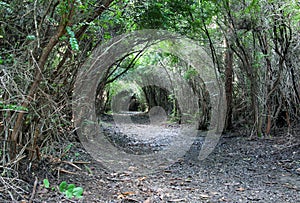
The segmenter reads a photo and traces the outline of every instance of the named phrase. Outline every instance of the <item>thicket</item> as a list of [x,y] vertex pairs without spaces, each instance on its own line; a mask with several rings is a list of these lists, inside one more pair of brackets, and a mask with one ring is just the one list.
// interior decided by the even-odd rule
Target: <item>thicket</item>
[[[14,166],[26,156],[30,161],[42,158],[40,150],[51,140],[58,140],[72,135],[76,129],[72,122],[72,93],[78,69],[89,56],[96,46],[105,42],[117,35],[139,29],[163,29],[190,37],[201,44],[210,55],[216,69],[225,85],[227,102],[227,110],[226,129],[230,129],[238,123],[249,130],[249,134],[257,136],[270,135],[273,129],[283,126],[290,130],[299,122],[300,112],[300,77],[299,64],[300,54],[299,41],[300,4],[295,1],[281,1],[277,0],[267,1],[249,0],[245,1],[229,0],[216,1],[202,0],[198,1],[160,0],[141,1],[135,0],[116,1],[110,0],[97,1],[63,0],[59,1],[31,0],[23,1],[14,0],[10,1],[0,1],[0,42],[1,46],[0,63],[0,108],[1,166]],[[156,66],[163,63],[170,74],[180,70],[183,78],[189,81],[194,91],[199,93],[199,102],[203,105],[201,111],[204,118],[201,122],[204,129],[209,117],[209,103],[206,90],[200,79],[191,80],[193,71],[185,62],[166,53],[158,56],[150,56],[142,49],[137,53],[129,53],[110,67],[98,86],[96,103],[100,114],[104,111],[118,88],[129,88],[131,74],[149,68],[145,64]],[[176,108],[174,93],[151,87],[138,90],[145,94],[144,102],[149,107],[154,106],[147,96],[162,100],[157,104],[165,104],[171,100],[170,115],[180,116],[180,110]],[[122,84],[121,79],[128,82]]]

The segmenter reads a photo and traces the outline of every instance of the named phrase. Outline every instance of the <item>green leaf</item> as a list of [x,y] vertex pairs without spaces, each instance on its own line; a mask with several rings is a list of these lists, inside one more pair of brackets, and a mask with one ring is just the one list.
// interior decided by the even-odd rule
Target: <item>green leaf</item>
[[60,37],[59,40],[62,41],[67,40],[67,36],[63,35],[65,36]]
[[72,37],[69,39],[69,40],[72,50],[77,51],[79,50],[79,46],[76,38]]
[[77,198],[81,198],[83,193],[83,188],[81,187],[77,187],[73,189],[73,195]]
[[65,193],[67,197],[68,198],[72,198],[73,196],[73,192],[72,191],[68,191],[68,189]]
[[43,182],[45,188],[49,188],[50,186],[49,180],[48,179],[44,179]]
[[75,187],[75,185],[73,184],[69,184],[67,188],[67,192],[68,191],[72,192]]
[[186,71],[184,75],[184,77],[186,80],[190,79],[195,76],[197,76],[198,73],[197,70],[193,69],[190,69]]
[[67,187],[67,182],[66,181],[62,181],[59,186],[59,191],[61,192],[65,192],[68,186]]
[[77,39],[75,38],[75,34],[71,28],[72,27],[67,26],[66,29],[67,32],[70,37],[69,42],[71,46],[72,50],[77,51],[79,51],[79,47]]
[[72,37],[75,37],[75,33],[72,31],[71,27],[67,26],[66,29],[67,33]]
[[105,33],[103,37],[104,37],[105,40],[108,40],[112,38],[112,37],[109,33]]
[[28,111],[28,108],[26,108],[22,106],[12,104],[8,104],[6,105],[2,103],[0,103],[0,108],[5,109],[13,110],[17,110]]
[[67,144],[69,145],[65,147],[65,151],[63,152],[66,152],[70,150],[72,148],[73,144],[71,143],[69,144]]
[[25,38],[28,40],[35,40],[37,38],[33,35],[29,35]]

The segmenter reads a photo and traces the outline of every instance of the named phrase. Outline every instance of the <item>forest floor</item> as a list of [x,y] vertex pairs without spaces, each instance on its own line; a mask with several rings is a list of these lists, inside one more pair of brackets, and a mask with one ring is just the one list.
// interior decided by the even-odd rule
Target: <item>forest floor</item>
[[[20,170],[10,182],[1,175],[0,188],[0,202],[11,202],[12,197],[20,202],[23,198],[25,202],[75,202],[140,202],[144,203],[165,202],[275,202],[289,202],[293,203],[300,202],[300,128],[293,128],[292,132],[288,133],[279,131],[271,137],[248,139],[241,131],[223,135],[212,153],[205,159],[201,161],[193,159],[193,152],[179,159],[174,163],[165,168],[152,173],[140,175],[132,169],[120,172],[116,172],[106,169],[87,152],[79,141],[66,141],[53,144],[45,150],[43,160],[32,164],[30,169],[20,166]],[[135,123],[128,123],[127,127],[134,137],[123,134],[114,124],[111,116],[106,116],[101,119],[105,132],[112,141],[136,152],[150,153],[151,150],[159,150],[177,131],[178,125],[151,125],[146,115],[134,115]],[[59,191],[58,187],[62,180],[84,188],[83,197],[69,199]],[[139,144],[135,139],[141,135],[145,136],[150,128],[162,132],[164,137],[160,139],[154,136],[145,143]],[[50,187],[46,188],[42,179],[49,179]],[[197,146],[193,150],[198,150]]]

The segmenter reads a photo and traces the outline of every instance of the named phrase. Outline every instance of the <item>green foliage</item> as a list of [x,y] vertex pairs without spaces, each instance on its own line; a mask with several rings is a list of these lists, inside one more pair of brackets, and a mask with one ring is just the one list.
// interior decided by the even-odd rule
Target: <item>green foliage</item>
[[178,31],[181,29],[186,29],[190,28],[188,18],[191,7],[194,1],[165,0],[167,1],[151,0],[149,1],[133,1],[128,7],[129,11],[126,12],[133,17],[133,22],[137,27],[139,29],[167,29],[169,30],[173,29]]
[[285,17],[290,18],[293,26],[292,28],[296,30],[299,30],[300,13],[300,3],[297,1],[291,1],[287,4],[284,4],[281,9],[285,11]]
[[198,71],[197,70],[193,68],[189,68],[184,74],[184,78],[187,80],[191,79],[193,77],[198,75]]
[[259,0],[252,0],[249,5],[250,6],[247,6],[244,10],[244,14],[249,14],[252,16],[250,17],[254,17],[256,18],[258,13],[260,13],[260,10],[261,8],[259,4]]
[[49,188],[50,186],[49,180],[48,179],[44,179],[43,182],[45,188]]
[[[72,197],[78,198],[82,198],[83,192],[83,188],[81,187],[75,187],[75,184],[67,184],[67,182],[66,181],[62,181],[59,186],[59,191],[64,194],[65,194],[67,198],[74,198]],[[50,189],[50,184],[48,179],[44,179],[43,182],[44,187],[48,189],[49,187]],[[53,187],[52,189],[54,189]]]
[[76,151],[75,156],[77,159],[80,155],[80,153],[78,152],[77,153]]
[[115,96],[121,92],[125,90],[126,90],[130,93],[136,93],[139,98],[140,95],[142,90],[141,89],[137,84],[131,81],[130,80],[130,76],[127,78],[122,79],[124,80],[117,80],[108,85],[108,88],[110,93],[110,97],[114,97]]
[[75,34],[69,26],[67,26],[66,29],[67,32],[70,37],[69,38],[69,42],[71,46],[71,49],[74,51],[79,51],[79,47],[76,37],[75,39]]
[[27,35],[26,39],[28,40],[32,40],[31,41],[36,39],[37,38],[33,35]]
[[5,104],[1,102],[0,103],[0,109],[16,111],[28,111],[28,108],[24,108],[23,106],[11,104]]
[[151,2],[152,1],[148,2],[144,5],[148,8],[139,16],[140,25],[141,25],[145,28],[150,28],[155,29],[162,28],[166,28],[168,21],[166,13],[163,12],[163,4],[160,2],[153,1]]
[[[10,65],[15,63],[15,58],[13,54],[2,54],[4,55],[0,56],[0,65]],[[4,53],[4,48],[3,51]]]
[[83,194],[83,188],[81,187],[75,187],[75,184],[67,184],[67,182],[66,181],[62,181],[59,186],[59,191],[64,194],[65,194],[67,198],[73,198],[73,197],[77,198],[81,198]]
[[61,2],[60,0],[58,7],[57,5],[57,10],[60,15],[63,15],[69,13],[71,8],[70,7],[71,4],[70,3],[68,0],[62,0]]
[[64,152],[67,152],[72,148],[73,144],[71,142],[70,145],[69,143],[67,147],[65,147]]
[[255,52],[254,55],[254,60],[252,66],[255,68],[260,68],[262,66],[263,62],[263,60],[267,57],[269,56],[265,54],[264,54],[261,52]]
[[13,14],[13,11],[11,7],[11,5],[9,5],[9,4],[2,1],[0,1],[0,9],[1,11],[5,11],[11,14],[12,12]]
[[172,104],[172,111],[170,115],[170,120],[168,121],[173,122],[177,122],[181,119],[180,118],[179,112],[176,105],[176,98],[174,94],[170,94],[169,96],[168,94],[168,102],[169,100]]
[[89,2],[88,1],[84,1],[84,3],[80,0],[76,0],[76,2],[78,6],[79,9],[83,11],[87,11],[88,9],[88,4]]

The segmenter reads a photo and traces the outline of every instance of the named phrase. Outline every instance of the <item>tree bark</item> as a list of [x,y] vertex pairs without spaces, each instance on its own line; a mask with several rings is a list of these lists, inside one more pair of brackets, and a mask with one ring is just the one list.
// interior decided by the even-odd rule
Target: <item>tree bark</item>
[[232,107],[233,97],[232,99],[233,91],[233,52],[230,47],[229,41],[226,38],[225,44],[226,43],[225,63],[225,78],[226,76],[225,83],[226,98],[227,110],[225,124],[225,130],[230,130],[232,127]]

